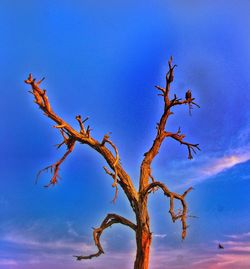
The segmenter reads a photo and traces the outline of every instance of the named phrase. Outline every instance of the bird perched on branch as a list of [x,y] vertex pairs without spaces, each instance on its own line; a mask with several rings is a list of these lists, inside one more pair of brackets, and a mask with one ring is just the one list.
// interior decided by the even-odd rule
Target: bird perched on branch
[[192,98],[192,94],[190,90],[188,90],[185,95],[185,98],[188,104],[189,108],[189,113],[191,116],[192,105],[194,98]]
[[185,97],[187,101],[191,101],[192,99],[192,94],[190,90],[189,89],[186,93]]

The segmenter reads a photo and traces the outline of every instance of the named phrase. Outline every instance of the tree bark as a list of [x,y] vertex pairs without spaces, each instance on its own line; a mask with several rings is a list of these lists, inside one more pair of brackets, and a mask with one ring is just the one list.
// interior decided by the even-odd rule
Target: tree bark
[[[148,198],[143,195],[143,192],[139,192],[139,200],[135,211],[136,215],[137,224],[136,235],[136,242],[137,248],[136,259],[134,265],[134,269],[148,269],[149,267],[150,245],[151,247],[152,235],[150,229],[150,219],[147,206]],[[144,174],[143,172],[141,175],[141,182],[140,186],[143,190],[143,184],[147,185],[148,183],[148,177],[143,178]]]
[[148,269],[149,267],[150,247],[151,245],[152,235],[150,231],[149,224],[149,218],[147,210],[145,211],[140,213],[139,219],[148,219],[147,223],[143,222],[141,222],[137,223],[136,238],[137,251],[134,265],[134,269]]
[[[44,171],[51,171],[52,178],[46,187],[57,184],[59,176],[59,172],[60,166],[70,154],[73,150],[76,143],[86,144],[103,156],[111,170],[104,166],[105,172],[112,177],[114,181],[111,187],[115,187],[115,196],[113,200],[115,202],[118,194],[118,184],[125,193],[136,216],[136,224],[121,216],[113,213],[107,215],[99,227],[94,229],[93,238],[98,251],[90,255],[79,255],[75,256],[77,260],[84,260],[99,256],[104,253],[100,240],[101,235],[105,229],[117,223],[122,224],[132,229],[136,234],[136,243],[137,247],[136,258],[134,264],[134,269],[149,269],[150,248],[152,239],[152,234],[150,230],[150,220],[147,207],[148,199],[148,195],[158,189],[161,189],[166,197],[170,198],[170,207],[169,212],[173,222],[179,219],[182,223],[182,239],[185,239],[187,227],[186,221],[187,217],[187,205],[185,198],[187,194],[192,188],[187,189],[182,195],[170,191],[164,183],[155,180],[152,171],[151,166],[154,159],[158,153],[164,140],[169,137],[186,146],[188,150],[188,158],[193,159],[192,154],[199,150],[199,144],[192,144],[183,140],[185,136],[179,128],[177,132],[172,132],[166,131],[166,126],[169,116],[174,113],[170,111],[174,106],[181,105],[188,105],[191,112],[192,105],[199,107],[195,102],[189,89],[186,93],[185,99],[183,100],[175,95],[173,99],[169,98],[170,86],[174,79],[174,69],[177,65],[172,65],[172,56],[168,62],[169,69],[166,74],[166,87],[154,86],[162,93],[158,94],[163,97],[164,103],[164,110],[159,122],[156,127],[157,130],[155,138],[151,146],[144,156],[140,169],[140,177],[139,190],[137,191],[131,179],[122,166],[116,145],[109,139],[109,133],[104,135],[102,142],[93,138],[89,125],[86,129],[84,125],[88,117],[83,120],[80,115],[75,116],[80,128],[79,131],[75,129],[52,110],[46,91],[41,89],[40,85],[44,78],[38,81],[30,74],[25,82],[31,86],[31,92],[34,96],[35,102],[44,113],[58,125],[53,126],[59,130],[64,140],[56,148],[66,145],[66,152],[58,161],[41,170],[38,175]],[[175,199],[181,202],[182,208],[176,214],[174,203]],[[113,154],[109,147],[116,153]]]

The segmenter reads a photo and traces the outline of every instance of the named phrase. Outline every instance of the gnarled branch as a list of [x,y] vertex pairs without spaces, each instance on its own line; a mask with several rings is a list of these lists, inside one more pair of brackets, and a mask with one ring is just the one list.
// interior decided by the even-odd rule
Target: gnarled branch
[[[171,216],[173,222],[174,222],[179,219],[181,219],[182,225],[182,239],[185,239],[186,235],[187,226],[186,222],[187,216],[187,205],[185,199],[186,195],[193,189],[192,187],[188,188],[182,195],[170,191],[166,186],[166,185],[161,182],[157,181],[150,183],[142,192],[143,199],[147,199],[148,194],[153,190],[157,188],[163,189],[162,190],[166,196],[170,198],[170,207],[169,212]],[[182,206],[182,210],[177,213],[175,213],[174,208],[174,199],[178,200],[181,202]]]
[[196,154],[196,150],[200,150],[199,145],[200,144],[194,144],[187,142],[186,142],[182,140],[186,137],[184,136],[186,135],[182,134],[181,133],[180,127],[176,133],[168,132],[164,132],[164,133],[166,137],[170,137],[174,139],[179,142],[180,142],[180,144],[187,146],[188,152],[188,159],[193,159],[193,157],[192,153]]
[[[168,70],[166,74],[166,84],[165,88],[159,86],[155,86],[158,91],[159,89],[164,100],[164,110],[159,122],[157,125],[157,131],[156,136],[151,147],[144,155],[145,156],[141,164],[140,185],[140,191],[144,189],[148,184],[151,173],[151,164],[154,159],[159,152],[163,141],[167,137],[165,127],[166,129],[166,124],[169,117],[173,113],[170,109],[174,106],[184,104],[189,104],[189,109],[193,108],[190,106],[193,104],[199,107],[194,101],[195,99],[193,98],[190,89],[186,93],[185,100],[180,99],[175,94],[173,99],[169,98],[171,84],[174,80],[174,70],[176,66],[172,64],[173,60],[172,55],[168,62]],[[195,153],[195,149],[199,149],[197,144],[192,144],[182,141],[182,137],[175,134],[174,138],[180,142],[188,147],[189,156],[188,154],[189,159],[193,158],[192,157],[192,152]]]
[[[110,172],[108,168],[104,166],[105,167],[103,167],[106,173],[111,176],[114,180],[114,183],[116,180],[119,184],[119,181],[117,181],[116,176],[114,173]],[[114,185],[111,186],[115,187],[115,194],[113,199],[112,200],[113,203],[115,203],[117,199],[118,195],[118,185],[116,184],[117,185],[112,186]]]
[[[119,163],[119,158],[118,151],[115,145],[106,137],[104,141],[100,142],[94,139],[90,134],[91,129],[90,129],[89,125],[85,131],[84,124],[87,118],[82,121],[81,116],[77,116],[76,119],[80,126],[80,132],[77,131],[70,125],[55,113],[52,109],[49,100],[47,96],[46,91],[41,89],[40,85],[43,79],[37,82],[35,78],[34,79],[31,73],[25,81],[25,83],[31,85],[31,90],[30,92],[34,95],[35,101],[46,116],[53,120],[56,124],[55,128],[59,129],[62,134],[64,138],[63,142],[58,145],[59,147],[66,143],[67,139],[74,142],[68,149],[64,156],[56,163],[43,169],[43,171],[51,169],[53,173],[53,177],[51,181],[51,185],[55,183],[58,176],[59,166],[73,149],[75,142],[80,142],[82,144],[86,144],[101,154],[104,158],[112,170],[113,169],[115,172],[115,181],[114,183],[116,186],[118,178],[120,179],[120,184],[128,198],[130,202],[133,207],[137,203],[138,195],[132,182],[129,176],[122,167]],[[105,146],[105,142],[109,143],[115,150],[116,156],[113,155],[109,149]],[[68,138],[65,136],[67,134]]]
[[60,166],[71,152],[73,151],[75,145],[75,141],[76,142],[74,138],[71,137],[61,143],[58,147],[59,147],[64,143],[66,144],[68,149],[64,155],[55,163],[51,165],[46,167],[38,172],[37,176],[37,180],[38,178],[42,172],[44,172],[50,170],[53,175],[50,181],[45,187],[49,187],[50,185],[54,185],[58,182],[57,180],[59,177],[59,170]]
[[77,258],[77,260],[88,259],[92,259],[92,258],[100,256],[102,254],[104,254],[104,251],[100,242],[100,238],[105,229],[112,226],[114,224],[119,223],[129,227],[133,230],[136,231],[136,225],[127,219],[123,217],[116,214],[108,214],[101,224],[100,227],[94,229],[93,233],[93,237],[96,247],[97,245],[98,251],[95,253],[90,255],[84,256],[73,256]]
[[116,187],[117,189],[117,168],[116,168],[119,161],[119,155],[118,150],[116,146],[114,144],[109,138],[110,137],[109,134],[105,134],[107,135],[104,135],[104,137],[102,141],[102,146],[106,143],[110,144],[113,148],[115,151],[116,155],[115,160],[113,164],[113,167],[112,167],[115,173],[114,178],[113,176],[114,180],[114,184],[113,182],[112,187]]

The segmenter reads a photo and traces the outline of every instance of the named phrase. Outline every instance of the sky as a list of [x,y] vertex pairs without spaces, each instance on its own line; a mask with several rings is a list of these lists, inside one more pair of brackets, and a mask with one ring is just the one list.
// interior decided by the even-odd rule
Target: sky
[[[186,106],[176,107],[168,125],[168,131],[177,131],[179,126],[190,143],[199,143],[201,150],[191,161],[187,159],[187,149],[174,141],[166,140],[153,164],[153,176],[162,181],[173,191],[182,192],[192,185],[194,189],[187,197],[189,212],[187,238],[182,242],[180,223],[172,223],[168,211],[169,200],[160,193],[150,194],[149,209],[153,239],[150,261],[150,269],[181,268],[227,269],[250,268],[250,114],[249,107],[250,34],[249,0],[205,1],[173,1],[108,1],[52,0],[36,1],[0,0],[0,122],[1,126],[0,185],[0,269],[39,269],[44,268],[79,269],[133,268],[135,253],[135,235],[125,227],[117,225],[106,231],[101,239],[106,254],[94,260],[76,262],[72,255],[87,255],[96,250],[92,239],[92,227],[98,227],[107,213],[117,213],[134,221],[134,216],[126,198],[120,189],[116,204],[111,203],[114,193],[111,178],[103,172],[104,159],[85,145],[78,145],[62,166],[60,172],[62,178],[57,186],[50,188],[43,187],[50,179],[50,173],[44,173],[35,185],[36,175],[39,170],[53,163],[63,155],[65,149],[56,150],[55,145],[61,142],[60,134],[35,105],[28,86],[23,82],[31,71],[36,78],[47,77],[41,86],[46,88],[52,106],[55,112],[77,129],[76,115],[88,116],[93,137],[99,140],[108,132],[112,132],[111,139],[117,145],[123,166],[138,187],[139,168],[144,154],[150,147],[155,135],[155,126],[162,113],[163,103],[153,85],[163,85],[168,59],[172,55],[177,67],[171,93],[184,98],[186,90],[190,88],[201,108],[193,110],[191,117]],[[218,242],[224,245],[224,250],[218,249]]]

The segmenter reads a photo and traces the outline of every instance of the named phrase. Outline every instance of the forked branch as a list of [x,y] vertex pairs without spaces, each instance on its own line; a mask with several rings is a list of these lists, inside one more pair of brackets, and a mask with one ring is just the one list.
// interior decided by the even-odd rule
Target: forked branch
[[[157,181],[150,183],[144,190],[143,189],[142,195],[146,200],[148,195],[152,190],[156,188],[160,188],[165,193],[163,194],[170,198],[170,207],[169,212],[171,216],[173,222],[174,222],[179,219],[181,220],[182,224],[182,239],[184,240],[186,236],[187,224],[186,225],[187,213],[187,204],[185,200],[186,195],[192,190],[192,187],[188,188],[182,195],[170,191],[166,186],[166,185],[161,182]],[[175,214],[174,205],[174,199],[178,200],[181,202],[182,206],[182,210],[181,210],[176,213]]]
[[115,173],[113,179],[114,177],[114,184],[113,182],[112,187],[116,187],[117,189],[117,167],[119,160],[119,155],[118,150],[116,146],[114,144],[109,138],[110,137],[109,134],[105,134],[107,135],[104,135],[104,137],[102,141],[102,146],[106,143],[110,144],[114,150],[116,155],[115,160],[113,164],[113,167],[112,167]]
[[192,160],[192,153],[195,153],[197,148],[199,150],[198,144],[191,144],[187,142],[183,141],[183,136],[179,133],[173,134],[166,131],[166,126],[169,116],[173,114],[171,110],[172,107],[177,105],[188,104],[189,106],[189,111],[192,107],[193,104],[199,107],[194,101],[195,99],[193,98],[190,90],[186,91],[185,99],[178,98],[174,93],[174,98],[170,100],[170,87],[174,80],[174,72],[176,65],[173,65],[173,59],[171,56],[168,62],[168,70],[166,74],[166,84],[165,88],[159,86],[155,86],[157,90],[161,92],[159,95],[163,96],[164,104],[164,110],[159,122],[157,125],[157,131],[156,136],[151,147],[144,155],[145,156],[142,162],[141,167],[140,191],[144,189],[148,184],[149,179],[151,174],[151,164],[154,159],[158,153],[164,140],[167,136],[171,136],[182,144],[186,145],[188,149],[188,158]]
[[194,105],[199,108],[201,107],[196,103],[194,102],[195,98],[192,97],[192,94],[190,89],[188,89],[185,95],[185,99],[183,101],[182,99],[177,97],[175,93],[174,95],[174,97],[170,102],[170,107],[172,107],[178,105],[188,104],[189,108],[189,112],[191,116],[191,114],[192,105]]
[[136,231],[136,225],[127,219],[123,217],[116,214],[108,214],[101,224],[100,227],[96,228],[94,228],[93,234],[93,238],[96,246],[98,250],[96,253],[90,255],[84,256],[74,256],[77,260],[88,259],[92,259],[92,258],[100,256],[102,254],[104,254],[104,251],[102,246],[100,242],[100,238],[105,229],[112,226],[114,224],[119,223],[129,227],[133,230]]
[[199,145],[200,144],[193,144],[182,140],[186,137],[184,136],[186,135],[182,134],[181,133],[180,127],[176,133],[168,132],[164,132],[164,133],[166,137],[170,137],[174,139],[179,142],[180,142],[181,145],[183,145],[187,146],[188,152],[188,159],[193,159],[193,157],[192,153],[196,154],[196,150],[200,150]]
[[[60,178],[59,175],[59,170],[60,166],[71,152],[73,151],[75,145],[75,141],[76,142],[74,138],[69,138],[69,139],[63,142],[64,143],[66,143],[68,149],[64,155],[55,163],[51,165],[46,167],[38,172],[37,176],[37,180],[38,178],[42,172],[44,172],[50,170],[50,171],[53,175],[50,181],[45,187],[49,187],[50,185],[54,185],[58,182],[57,179]],[[58,145],[60,146],[62,143]]]
[[[128,198],[131,204],[136,204],[138,195],[132,182],[129,176],[122,167],[119,163],[119,157],[118,150],[114,143],[110,140],[108,135],[105,135],[102,142],[95,140],[91,135],[91,129],[88,125],[86,129],[84,125],[88,118],[88,117],[83,120],[80,115],[76,116],[76,120],[78,121],[80,127],[80,131],[75,130],[75,129],[60,117],[52,110],[49,100],[47,96],[46,91],[41,89],[40,85],[44,78],[36,83],[35,77],[34,79],[31,73],[25,81],[25,83],[30,85],[31,89],[30,93],[32,93],[35,99],[35,102],[44,113],[47,116],[55,122],[56,122],[56,126],[53,126],[60,131],[63,137],[63,141],[57,145],[58,148],[65,144],[67,147],[67,151],[59,161],[54,164],[49,166],[42,170],[41,170],[39,174],[42,172],[50,169],[53,174],[53,176],[48,186],[57,182],[59,168],[60,166],[66,158],[72,151],[76,142],[80,142],[82,144],[86,144],[96,151],[102,155],[108,164],[110,168],[114,171],[115,176],[113,185],[117,190],[117,183],[119,177],[120,184]],[[105,145],[106,142],[111,145],[115,152],[115,157],[112,153]]]
[[[107,174],[111,176],[114,180],[114,182],[120,183],[117,179],[115,174],[111,172],[110,172],[108,168],[104,166],[105,167],[103,167],[106,173]],[[112,200],[113,203],[115,203],[117,199],[118,195],[118,185],[116,184],[111,186],[115,187],[115,194],[113,199]]]

